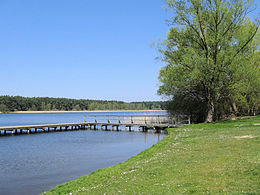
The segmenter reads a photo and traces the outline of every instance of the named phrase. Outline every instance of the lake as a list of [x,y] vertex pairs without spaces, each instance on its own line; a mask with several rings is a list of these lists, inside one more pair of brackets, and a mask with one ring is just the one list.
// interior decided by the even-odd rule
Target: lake
[[[163,138],[166,134],[144,133],[136,131],[132,132],[116,131],[103,131],[82,130],[78,131],[69,131],[13,136],[0,136],[0,194],[38,194],[49,190],[57,185],[77,178],[90,173],[98,169],[108,167],[124,161],[131,157],[152,146]],[[162,111],[154,112],[119,112],[77,113],[22,113],[0,114],[0,126],[26,125],[35,124],[61,123],[78,122],[83,122],[84,116],[93,115],[129,115],[152,114],[167,114]]]

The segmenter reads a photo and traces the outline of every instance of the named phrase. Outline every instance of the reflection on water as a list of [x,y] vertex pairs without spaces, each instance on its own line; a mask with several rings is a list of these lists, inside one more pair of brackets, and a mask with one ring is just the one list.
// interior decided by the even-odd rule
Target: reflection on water
[[[162,134],[131,132],[97,131],[83,130],[81,131],[57,132],[53,133],[12,136],[8,136],[0,137],[0,194],[37,194],[46,191],[55,186],[89,173],[100,168],[111,166],[126,160],[131,157],[148,148],[162,139],[166,135]],[[32,119],[30,124],[29,115],[25,115],[10,114],[4,117],[0,116],[0,126],[9,125],[32,124],[38,124],[44,122],[51,123],[66,122],[61,120],[72,120],[67,122],[80,122],[79,116],[83,115],[71,113],[69,118],[67,114],[65,119],[61,118],[64,113],[60,115],[52,114],[39,115],[37,114],[30,114]]]

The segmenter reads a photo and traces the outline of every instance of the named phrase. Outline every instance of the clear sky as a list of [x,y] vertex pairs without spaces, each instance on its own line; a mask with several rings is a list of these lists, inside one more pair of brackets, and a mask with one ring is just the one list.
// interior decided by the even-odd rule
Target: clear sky
[[158,86],[158,71],[164,64],[155,59],[159,54],[155,48],[151,48],[151,44],[160,38],[165,38],[168,27],[165,22],[167,14],[163,9],[164,3],[160,0],[133,0],[129,1],[113,0],[90,1],[86,0],[0,0],[0,7],[0,95],[43,96],[110,100],[137,101],[160,100],[160,97],[156,95]]
[[158,72],[164,63],[154,59],[160,55],[155,48],[151,48],[151,44],[160,38],[165,39],[168,28],[165,21],[170,16],[163,9],[164,4],[162,0],[132,0],[128,1],[120,0],[101,0],[97,1],[83,0],[0,0],[0,95],[43,96],[109,100],[138,101],[161,100],[156,94],[158,86]]

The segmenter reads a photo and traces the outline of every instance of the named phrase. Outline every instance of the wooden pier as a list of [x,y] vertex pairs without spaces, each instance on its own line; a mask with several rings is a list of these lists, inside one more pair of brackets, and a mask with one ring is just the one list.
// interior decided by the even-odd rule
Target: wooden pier
[[[157,133],[164,129],[179,126],[183,121],[179,121],[176,117],[174,120],[167,115],[135,115],[131,116],[107,115],[87,115],[87,116],[91,122],[86,122],[86,118],[84,118],[84,122],[78,123],[68,123],[52,124],[30,125],[14,126],[10,126],[0,127],[0,136],[7,135],[13,135],[26,134],[37,133],[52,132],[63,131],[86,130],[95,130],[118,131],[132,131],[134,127],[137,127],[139,131],[146,132],[150,129]],[[184,122],[190,123],[189,119],[184,121]]]

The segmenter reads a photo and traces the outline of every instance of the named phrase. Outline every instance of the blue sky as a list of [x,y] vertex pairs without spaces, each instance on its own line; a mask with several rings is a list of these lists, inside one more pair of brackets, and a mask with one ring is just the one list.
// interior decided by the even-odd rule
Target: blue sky
[[164,65],[159,61],[155,60],[158,54],[155,48],[151,48],[151,44],[160,38],[164,38],[169,27],[165,23],[168,14],[161,8],[165,5],[159,0],[133,0],[129,1],[115,0],[106,1],[68,0],[1,0],[0,5],[0,63],[1,71],[0,76],[1,88],[0,95],[43,96],[110,100],[136,101],[157,100],[161,99],[156,94],[158,86],[158,70]]
[[154,59],[160,55],[155,48],[151,48],[151,44],[160,38],[164,39],[169,28],[164,21],[170,16],[163,9],[164,4],[162,0],[133,0],[129,1],[115,0],[106,1],[70,0],[0,0],[0,7],[0,95],[43,96],[109,100],[138,101],[161,100],[157,94],[158,82],[158,72],[164,63]]

